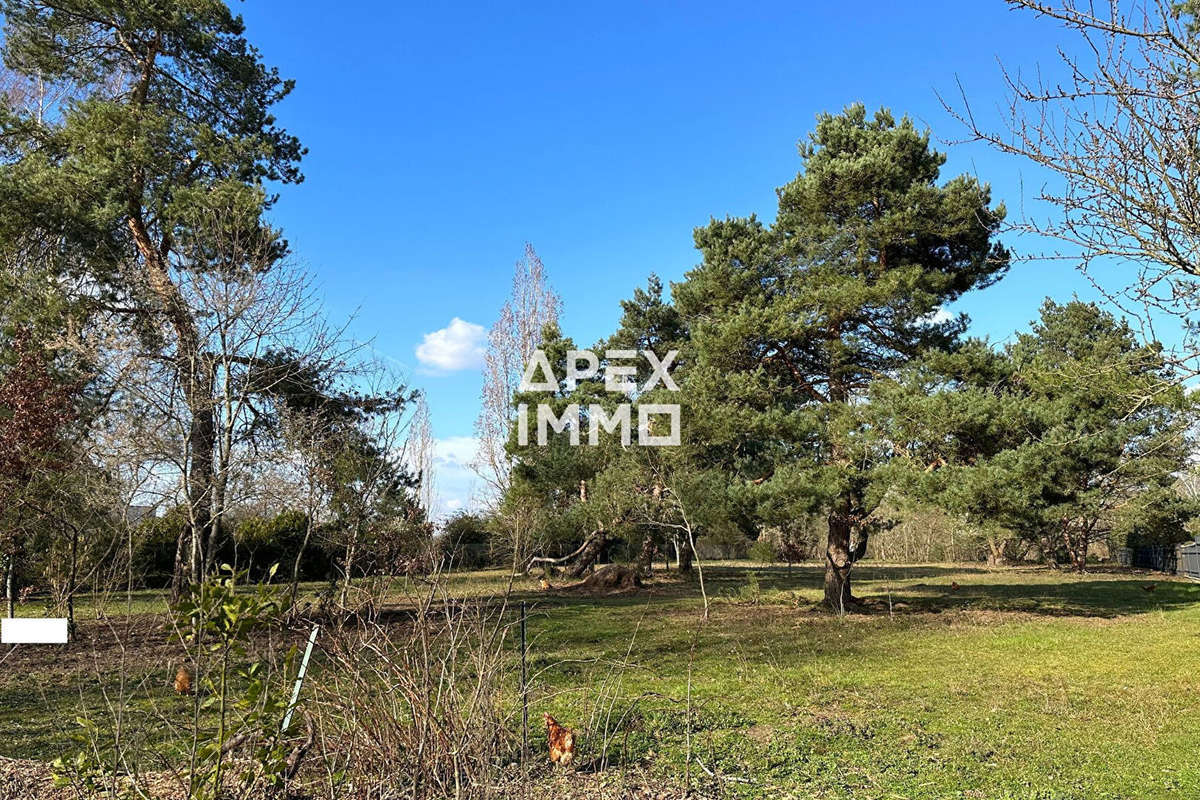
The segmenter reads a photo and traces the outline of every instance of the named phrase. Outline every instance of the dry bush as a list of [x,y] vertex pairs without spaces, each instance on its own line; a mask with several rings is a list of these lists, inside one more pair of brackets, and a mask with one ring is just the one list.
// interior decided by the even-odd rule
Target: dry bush
[[323,644],[327,659],[313,683],[328,792],[337,797],[404,798],[486,798],[501,795],[494,786],[499,768],[520,756],[519,655],[506,646],[514,620],[505,600],[461,601],[447,596],[435,577],[424,595],[412,598],[413,607],[402,612],[380,613],[374,603],[329,634]]

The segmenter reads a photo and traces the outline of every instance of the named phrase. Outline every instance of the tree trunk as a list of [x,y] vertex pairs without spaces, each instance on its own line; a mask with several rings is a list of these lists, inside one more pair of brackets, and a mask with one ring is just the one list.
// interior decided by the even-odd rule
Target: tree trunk
[[1086,529],[1080,532],[1078,537],[1072,535],[1069,520],[1062,520],[1062,537],[1067,552],[1072,562],[1072,566],[1075,571],[1081,573],[1086,572],[1086,561],[1088,542],[1088,537]]
[[214,568],[220,542],[220,529],[224,514],[225,494],[225,486],[226,480],[224,476],[227,472],[227,466],[222,466],[222,478],[214,480],[212,490],[213,501],[211,505],[212,514],[209,521],[207,543],[204,549],[204,575],[210,574]]
[[[851,541],[854,525],[852,512],[855,508],[855,498],[848,488],[833,500],[827,520],[826,567],[824,582],[824,603],[829,609],[844,613],[852,603],[850,575],[854,560],[851,551]],[[850,400],[850,392],[842,378],[841,355],[832,352],[829,372],[829,400],[834,405],[847,404]],[[841,443],[835,437],[830,450],[830,465],[844,469],[853,469]],[[837,335],[840,340],[841,333],[839,321]]]
[[348,544],[344,566],[344,576],[340,594],[340,607],[345,608],[348,598],[356,552],[360,536],[360,524],[356,522],[353,530],[353,534]]
[[186,392],[191,419],[189,440],[190,452],[190,467],[188,477],[188,499],[193,530],[191,539],[190,562],[191,579],[195,583],[201,582],[205,576],[206,562],[205,534],[213,523],[212,514],[214,471],[215,424],[211,404],[211,387],[207,392],[203,388],[208,383],[195,374],[188,378],[192,384],[192,389]]
[[171,278],[168,261],[169,253],[155,246],[146,227],[141,208],[143,184],[136,178],[130,196],[128,226],[143,261],[149,286],[160,302],[174,332],[176,340],[175,366],[190,417],[187,442],[186,485],[191,531],[188,565],[192,582],[199,582],[203,576],[203,538],[211,520],[211,512],[216,430],[213,406],[211,369],[194,319],[181,291]]
[[1004,551],[1004,544],[994,536],[988,534],[986,541],[989,550],[988,561],[989,565],[996,566],[1007,566],[1007,561]]
[[638,571],[643,574],[650,575],[653,570],[653,560],[658,548],[655,539],[651,534],[647,534],[643,541],[638,562]]
[[1087,561],[1088,539],[1087,534],[1082,534],[1078,537],[1068,537],[1067,541],[1070,554],[1071,554],[1074,570],[1079,573],[1086,572]]
[[1074,554],[1074,567],[1076,572],[1081,573],[1085,573],[1087,564],[1086,555],[1087,557],[1087,547],[1085,543],[1081,548],[1076,550]]
[[579,554],[577,562],[568,570],[568,575],[573,578],[581,578],[591,566],[595,563],[602,553],[607,543],[607,534],[603,528],[593,533]]
[[853,524],[845,508],[849,501],[840,500],[828,517],[828,529],[826,551],[825,592],[824,603],[829,608],[843,613],[852,603],[850,574],[853,564],[850,548]]
[[290,592],[290,607],[294,607],[297,599],[299,576],[300,567],[303,555],[309,542],[313,526],[313,514],[310,512],[306,523],[304,536],[294,560],[292,572]]
[[69,572],[65,598],[68,623],[69,636],[73,641],[75,632],[74,598],[78,576],[78,556],[79,534],[78,528],[72,526],[72,531]]
[[677,562],[677,570],[684,574],[690,574],[693,567],[694,552],[690,541],[685,538],[681,538],[676,542]]
[[15,565],[13,556],[10,552],[6,559],[5,581],[6,617],[11,618],[15,616],[15,608],[14,577]]

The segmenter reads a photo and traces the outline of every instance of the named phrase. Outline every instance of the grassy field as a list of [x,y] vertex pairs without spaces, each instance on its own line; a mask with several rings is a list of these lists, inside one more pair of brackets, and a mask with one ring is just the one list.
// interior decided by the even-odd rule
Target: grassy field
[[[698,585],[669,573],[635,593],[605,596],[538,590],[528,580],[516,584],[516,598],[529,601],[531,717],[545,710],[579,730],[584,754],[607,753],[609,770],[636,768],[677,782],[687,771],[732,795],[835,798],[1172,798],[1200,795],[1200,725],[1200,586],[1161,577],[1109,571],[1077,575],[1044,569],[988,569],[964,565],[860,566],[855,591],[867,604],[863,612],[840,617],[818,610],[821,574],[813,565],[788,568],[726,562],[705,567],[712,612],[703,623]],[[170,674],[178,658],[156,594],[136,595],[132,623],[115,607],[83,603],[80,642],[67,647],[0,651],[0,755],[47,760],[71,750],[70,721],[82,706],[101,706],[119,678],[156,688],[149,701],[171,710]],[[504,588],[505,576],[493,572],[453,575],[454,593],[482,597]],[[128,623],[125,649],[110,644],[111,628]],[[392,588],[398,605],[407,587],[399,584]]]

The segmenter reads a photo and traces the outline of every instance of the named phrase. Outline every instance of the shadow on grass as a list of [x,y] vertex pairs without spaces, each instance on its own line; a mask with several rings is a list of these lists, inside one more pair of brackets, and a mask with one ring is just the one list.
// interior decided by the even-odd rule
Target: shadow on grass
[[[863,604],[853,610],[858,613],[924,614],[958,610],[975,610],[1024,613],[1058,617],[1112,617],[1189,607],[1200,604],[1200,585],[1160,575],[1149,575],[1117,568],[1101,568],[1085,574],[1032,568],[996,569],[956,565],[884,566],[861,565],[854,570],[855,595]],[[705,582],[710,598],[730,598],[749,585],[749,574],[755,577],[764,605],[786,604],[814,612],[825,575],[819,565],[804,565],[764,567],[717,565],[705,566]],[[666,601],[699,600],[699,588],[695,576],[685,578],[673,573],[659,573],[646,590],[610,595],[583,595],[553,592],[521,593],[514,600],[527,599],[531,609],[550,607],[585,607],[630,608]]]
[[[945,585],[914,584],[893,595],[893,608],[897,601],[908,605],[903,611],[935,613],[958,609],[1018,612],[1057,617],[1114,617],[1189,607],[1200,603],[1200,586],[1176,581],[1112,580],[1085,580],[1073,579],[1060,584],[1031,584],[997,583],[963,585],[956,591]],[[886,608],[887,596],[875,590],[864,597],[873,609]],[[1153,590],[1147,591],[1146,586],[1154,586]]]

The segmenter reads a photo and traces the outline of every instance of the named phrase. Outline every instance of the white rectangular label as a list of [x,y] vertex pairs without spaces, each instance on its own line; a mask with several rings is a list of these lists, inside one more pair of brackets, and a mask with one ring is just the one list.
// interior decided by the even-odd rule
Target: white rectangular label
[[68,640],[68,618],[2,618],[0,622],[0,644],[66,644]]

